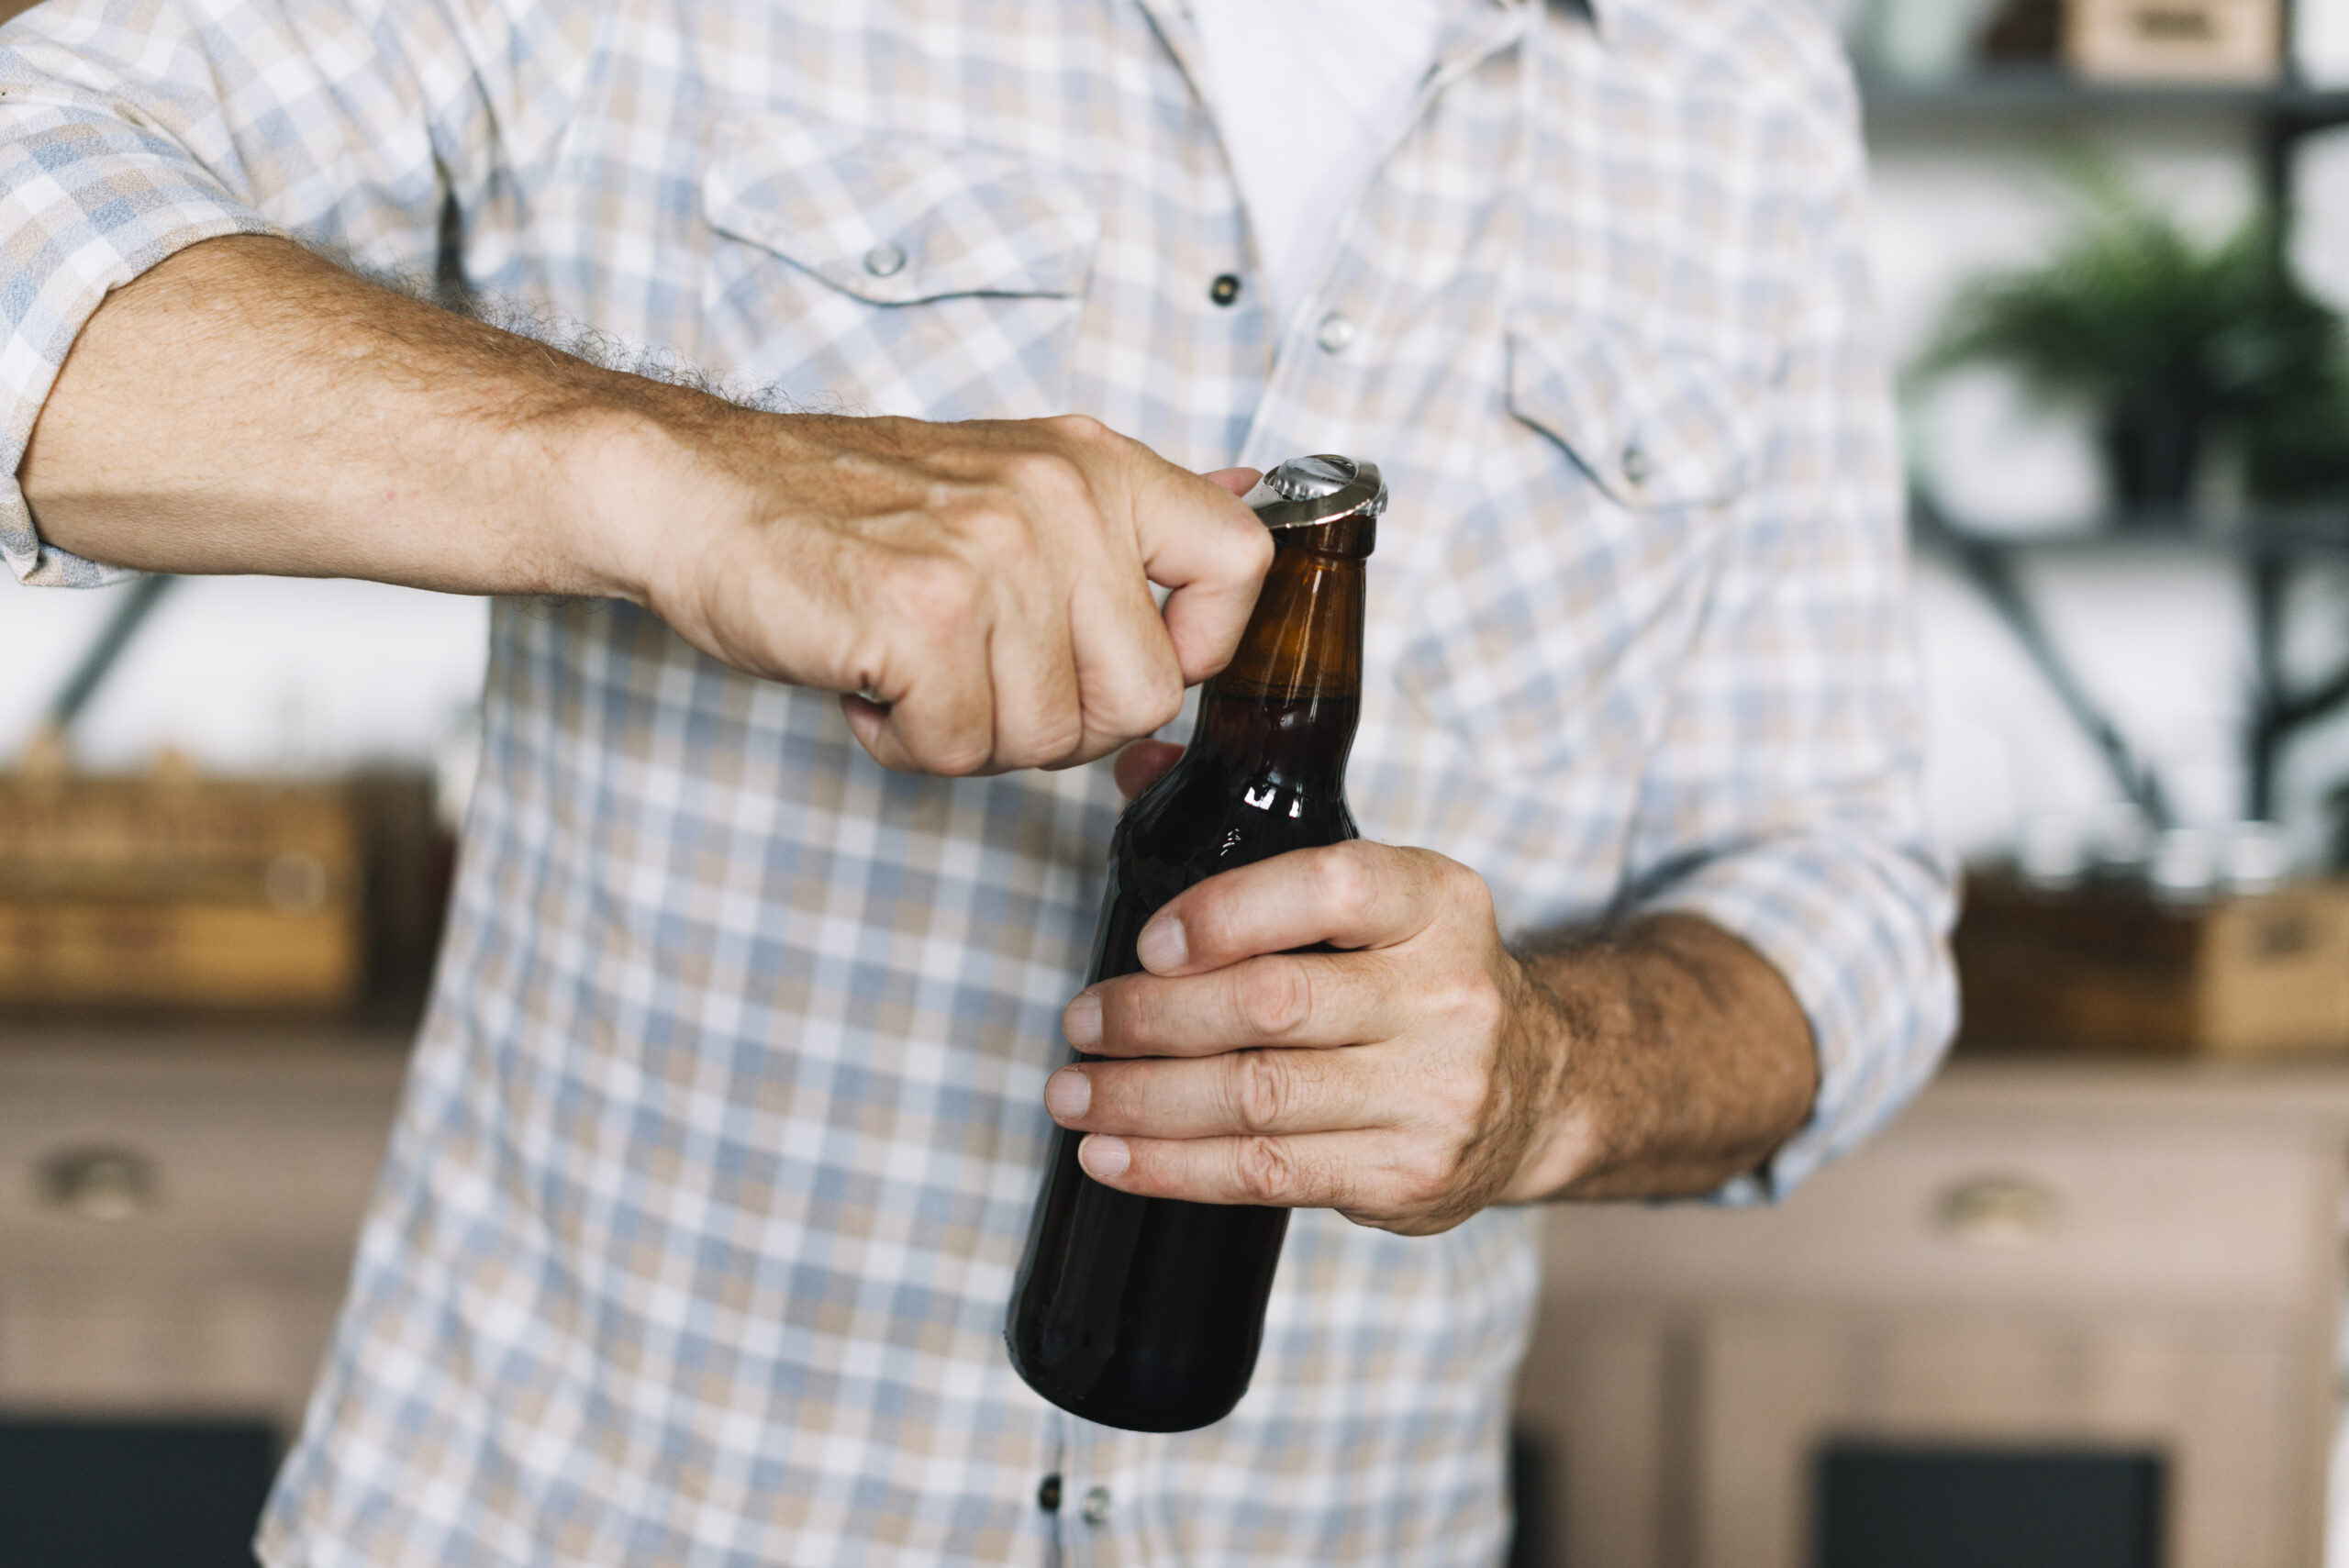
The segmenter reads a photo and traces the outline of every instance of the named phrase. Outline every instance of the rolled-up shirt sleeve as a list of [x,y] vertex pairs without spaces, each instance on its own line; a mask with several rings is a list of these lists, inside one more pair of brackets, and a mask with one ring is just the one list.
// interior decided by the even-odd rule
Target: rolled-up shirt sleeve
[[1899,472],[1889,396],[1872,330],[1861,226],[1863,176],[1856,131],[1844,122],[1822,139],[1813,200],[1796,217],[1815,237],[1804,274],[1793,281],[1787,351],[1764,406],[1759,483],[1740,506],[1717,568],[1702,628],[1683,666],[1641,798],[1628,866],[1638,907],[1698,914],[1744,940],[1780,971],[1808,1016],[1820,1063],[1812,1116],[1765,1170],[1720,1195],[1742,1202],[1783,1193],[1887,1121],[1935,1071],[1955,1024],[1954,982],[1946,946],[1954,880],[1922,822],[1920,683],[1909,616]]
[[116,574],[42,540],[17,478],[33,428],[72,343],[109,293],[186,246],[224,235],[281,233],[391,272],[425,271],[432,264],[444,199],[479,200],[489,179],[491,146],[562,113],[554,93],[520,110],[549,50],[489,4],[406,4],[396,17],[379,6],[288,0],[51,0],[0,28],[0,242],[7,252],[0,440],[8,480],[0,486],[0,554],[20,582],[89,586]]

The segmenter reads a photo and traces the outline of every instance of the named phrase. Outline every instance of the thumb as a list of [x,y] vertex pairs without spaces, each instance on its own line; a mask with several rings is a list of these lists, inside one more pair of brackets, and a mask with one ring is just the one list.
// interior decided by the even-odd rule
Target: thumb
[[1130,801],[1151,786],[1180,759],[1185,748],[1174,743],[1147,739],[1130,743],[1119,753],[1113,764],[1113,776],[1121,794]]

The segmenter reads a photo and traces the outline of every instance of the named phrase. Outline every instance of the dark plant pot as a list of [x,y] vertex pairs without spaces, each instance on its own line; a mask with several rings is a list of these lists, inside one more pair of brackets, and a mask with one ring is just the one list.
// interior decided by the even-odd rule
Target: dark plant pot
[[2122,404],[2108,413],[2101,437],[2121,525],[2173,526],[2184,520],[2199,459],[2204,422],[2200,410],[2182,399],[2156,397]]

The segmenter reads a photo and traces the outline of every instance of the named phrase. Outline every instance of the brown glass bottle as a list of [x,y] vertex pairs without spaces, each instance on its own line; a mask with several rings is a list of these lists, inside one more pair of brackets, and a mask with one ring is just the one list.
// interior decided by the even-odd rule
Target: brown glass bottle
[[[1285,852],[1358,837],[1342,786],[1359,710],[1364,568],[1386,494],[1375,466],[1330,456],[1283,463],[1248,498],[1275,532],[1276,554],[1232,663],[1203,688],[1192,740],[1180,762],[1127,807],[1112,838],[1109,880],[1087,983],[1140,970],[1133,944],[1149,916],[1183,890],[1217,873]],[[1228,1415],[1249,1386],[1288,1213],[1286,1209],[1203,1204],[1126,1195],[1094,1182],[1076,1162],[1080,1136],[1057,1129],[1006,1326],[1011,1362],[1030,1386],[1063,1408],[1102,1424],[1144,1432],[1192,1430]]]

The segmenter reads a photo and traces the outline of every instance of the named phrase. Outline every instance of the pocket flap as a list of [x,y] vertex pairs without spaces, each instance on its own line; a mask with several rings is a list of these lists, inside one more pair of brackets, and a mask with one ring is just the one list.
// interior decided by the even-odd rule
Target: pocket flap
[[726,125],[702,187],[706,214],[717,230],[763,247],[855,296],[878,304],[907,304],[957,295],[1070,295],[1083,290],[1098,237],[1099,217],[1074,178],[1017,154],[967,144],[895,135],[876,136],[781,116],[756,116]]
[[1518,316],[1508,327],[1508,400],[1512,414],[1558,441],[1609,495],[1625,506],[1639,508],[1709,504],[1727,500],[1745,488],[1753,462],[1760,382],[1707,355],[1657,350],[1617,327],[1586,318]]

